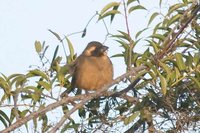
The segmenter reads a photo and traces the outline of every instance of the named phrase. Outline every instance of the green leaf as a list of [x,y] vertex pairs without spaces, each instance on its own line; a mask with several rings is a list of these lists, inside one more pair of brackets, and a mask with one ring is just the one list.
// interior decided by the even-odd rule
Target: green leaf
[[108,101],[107,101],[104,108],[104,114],[107,116],[110,110],[109,103]]
[[139,9],[142,10],[147,10],[144,6],[140,5],[136,5],[138,6],[133,6],[128,10],[129,14],[134,11]]
[[64,86],[65,82],[65,76],[62,74],[58,74],[57,77],[60,84],[60,86]]
[[179,21],[179,19],[180,19],[182,15],[178,14],[174,16],[167,22],[167,27],[168,27],[173,24],[177,21]]
[[[114,18],[115,14],[111,14],[111,20],[110,20],[111,22],[111,24]],[[119,6],[115,6],[114,5],[113,10],[117,10]]]
[[140,111],[137,111],[135,112],[130,116],[129,117],[124,119],[124,124],[127,125],[132,122],[140,115]]
[[[10,126],[11,124],[10,120],[6,114],[6,113],[1,110],[0,111],[0,117],[1,115],[3,119],[4,118],[9,124]],[[6,125],[7,125],[7,124],[6,123]]]
[[152,14],[149,20],[148,25],[149,26],[155,18],[155,17],[159,15],[160,14],[156,12]]
[[37,53],[40,53],[42,50],[42,46],[40,42],[41,41],[35,41],[35,49]]
[[123,57],[123,54],[116,54],[114,55],[113,55],[109,58],[119,57]]
[[155,77],[157,76],[153,73],[155,72],[149,71],[148,73],[151,77],[153,79],[157,78]]
[[138,53],[133,53],[132,56],[132,62],[137,62],[137,61],[140,56],[140,54]]
[[44,115],[42,115],[40,120],[42,120],[42,133],[47,132],[47,131],[51,126],[46,125],[48,124],[48,118],[46,114]]
[[83,31],[83,32],[81,37],[84,38],[86,34],[87,29],[86,27]]
[[166,37],[160,34],[154,34],[149,37],[154,38],[155,38],[161,41],[164,41],[165,38]]
[[[8,98],[8,101],[10,99],[10,95],[11,95],[11,89],[13,89],[11,88],[11,85],[9,81],[6,81],[7,78],[5,79],[4,78],[0,77],[0,90],[2,88],[5,91],[5,94],[6,94],[4,98],[6,98],[7,99]],[[2,100],[1,102],[3,102]],[[3,98],[3,97],[2,98]],[[2,99],[3,100],[3,99]],[[4,100],[5,100],[5,99]]]
[[175,4],[170,7],[167,15],[169,15],[173,12],[180,8],[185,7],[183,6],[187,6],[187,4],[181,3],[177,3],[179,4]]
[[38,89],[38,88],[34,86],[27,86],[24,88],[22,88],[22,92],[27,92],[25,91],[30,90],[37,91]]
[[80,108],[78,111],[79,116],[83,118],[87,117],[86,116],[86,112],[84,108]]
[[59,65],[62,59],[63,58],[59,56],[57,57],[56,58],[51,65],[51,69],[57,72],[59,72],[61,67],[60,65]]
[[105,12],[112,8],[116,6],[119,6],[120,3],[118,2],[112,2],[108,4],[101,10],[100,15],[100,16],[104,16],[102,15],[106,13]]
[[167,91],[167,82],[165,78],[160,74],[159,75],[159,76],[161,84],[161,91],[163,95],[165,95]]
[[0,120],[7,129],[8,126],[4,118],[0,115]]
[[137,1],[140,5],[140,1],[138,0],[128,0],[127,5],[127,6],[134,2],[135,1]]
[[161,22],[157,24],[156,25],[153,30],[153,34],[156,34],[158,30],[158,26],[159,28],[161,24]]
[[181,73],[180,73],[178,68],[176,67],[174,68],[175,70],[176,81],[179,81],[177,80],[181,77]]
[[69,110],[68,106],[66,105],[68,104],[63,104],[62,106],[62,110],[65,115]]
[[146,40],[149,44],[149,45],[153,47],[154,51],[154,53],[157,53],[159,50],[159,45],[154,41]]
[[33,120],[34,129],[33,127],[34,131],[35,133],[38,125],[37,123],[39,123],[37,121],[37,117],[35,117],[31,120]]
[[184,2],[182,3],[188,4],[188,1],[186,0],[181,0]]
[[10,122],[12,123],[15,117],[15,109],[13,108],[11,109],[10,118]]
[[32,98],[35,102],[39,100],[40,99],[40,95],[36,94],[32,94],[31,96]]
[[176,53],[175,55],[176,63],[180,71],[182,71],[186,69],[186,66],[184,62],[183,57],[181,53]]
[[73,132],[78,132],[78,128],[80,127],[80,124],[75,123],[74,121],[70,121],[69,123],[65,124],[61,130],[61,133],[66,133],[68,129],[72,129],[75,131]]
[[129,44],[128,44],[124,41],[120,39],[121,40],[116,40],[120,45],[121,43],[121,48],[122,46],[125,50],[128,49],[129,49]]
[[44,81],[38,81],[37,83],[42,86],[48,91],[50,91],[52,87],[51,84]]
[[24,109],[21,113],[20,111],[20,117],[22,117],[22,118],[26,116],[26,115],[29,111],[27,108],[25,111]]
[[200,53],[195,53],[194,56],[193,60],[195,65],[197,65],[195,66],[199,65],[200,61]]
[[166,80],[168,81],[170,77],[171,71],[169,67],[165,64],[160,61],[159,60],[159,65],[163,68],[166,73],[167,79]]
[[47,50],[49,46],[46,46],[44,49],[43,54],[42,52],[42,57],[40,58],[43,58],[44,57]]
[[19,76],[17,77],[12,80],[12,84],[14,84],[15,81],[15,87],[18,88],[19,86],[23,86],[26,82],[27,80],[26,76]]
[[51,64],[53,64],[54,61],[57,55],[59,47],[59,46],[58,44],[54,52],[54,53]]
[[49,30],[59,41],[63,41],[62,40],[59,35],[55,32],[53,32],[53,31],[49,29]]
[[30,72],[26,75],[29,77],[30,76],[31,77],[36,76],[40,76],[48,81],[49,81],[49,79],[45,73],[37,69],[33,70],[29,71]]
[[1,76],[0,78],[0,87],[3,89],[7,88],[7,83]]
[[71,60],[73,60],[74,54],[74,50],[73,45],[70,40],[66,37],[66,38],[68,45],[68,46],[70,53]]
[[127,6],[133,2],[137,0],[128,0],[127,5]]
[[147,72],[148,74],[148,70],[145,70],[139,73],[137,73],[137,76],[136,74],[132,80],[133,81],[134,81],[140,78],[141,77],[143,77]]
[[120,14],[120,12],[116,10],[112,10],[105,13],[105,14],[100,16],[99,19],[99,20],[104,18],[110,15],[111,15],[111,16],[116,14]]
[[22,74],[13,74],[9,76],[8,79],[8,80],[12,80],[10,79],[20,76],[26,76]]
[[119,32],[124,36],[122,37],[128,41],[130,40],[130,38],[128,34],[122,31],[118,30],[118,32]]
[[120,43],[121,42],[125,43],[127,42],[121,40],[124,39],[128,41],[127,38],[122,35],[112,35],[112,37],[114,37],[118,39],[119,40],[115,40]]
[[192,79],[197,86],[197,89],[198,87],[200,91],[200,80],[194,77],[189,76],[191,77],[188,78]]
[[186,59],[185,64],[190,68],[192,68],[193,64],[193,57],[189,52],[187,57],[186,55],[185,57]]
[[139,31],[139,32],[136,33],[135,38],[137,39],[141,34],[142,33],[149,28],[144,28],[144,29]]
[[5,81],[9,81],[8,80],[7,76],[2,73],[0,73],[3,77],[5,80]]

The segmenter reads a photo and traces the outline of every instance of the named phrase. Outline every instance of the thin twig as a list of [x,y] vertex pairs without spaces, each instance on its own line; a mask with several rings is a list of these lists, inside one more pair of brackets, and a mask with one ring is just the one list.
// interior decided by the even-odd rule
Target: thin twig
[[123,0],[123,4],[125,17],[125,23],[127,31],[129,42],[130,44],[129,51],[128,66],[128,71],[130,71],[132,63],[132,52],[134,45],[133,47],[133,42],[130,35],[130,30],[128,20],[127,10],[125,0]]
[[[71,33],[66,35],[67,37],[77,34],[83,33],[83,29],[82,31],[79,31]],[[64,36],[63,41],[65,38]]]
[[98,13],[97,11],[90,19],[87,24],[86,23],[85,30],[87,28],[89,24],[94,18],[95,17],[99,14]]
[[129,28],[128,19],[127,10],[125,0],[123,0],[123,4],[125,16],[125,23],[127,31],[127,33],[129,36],[130,38],[130,32]]
[[[16,106],[19,107],[19,106],[26,107],[33,107],[35,105],[29,104],[17,104]],[[13,107],[16,105],[12,104],[14,105],[6,104],[4,105],[0,105],[1,109],[3,106],[4,108],[7,107]]]
[[[94,18],[94,17],[98,15],[97,11],[89,20],[86,25],[84,29],[84,30],[79,31],[68,34],[65,36],[67,37],[78,34],[83,33],[86,28],[87,30],[87,28],[89,24]],[[64,42],[62,41],[66,38],[65,37],[61,39],[61,42]]]

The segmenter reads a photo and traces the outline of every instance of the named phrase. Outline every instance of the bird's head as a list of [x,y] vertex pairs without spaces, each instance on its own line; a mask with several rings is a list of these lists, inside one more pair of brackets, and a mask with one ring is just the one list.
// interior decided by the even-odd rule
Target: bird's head
[[87,46],[83,52],[84,55],[89,56],[98,56],[96,57],[100,56],[104,56],[108,54],[107,53],[108,48],[109,47],[105,46],[99,42],[93,41],[94,42],[90,42]]

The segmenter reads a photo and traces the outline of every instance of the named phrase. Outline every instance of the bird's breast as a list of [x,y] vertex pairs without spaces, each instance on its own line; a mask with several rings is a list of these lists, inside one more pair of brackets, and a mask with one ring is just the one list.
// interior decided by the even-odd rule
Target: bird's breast
[[79,65],[78,65],[75,73],[76,79],[75,84],[77,88],[79,88],[87,90],[97,90],[101,88],[106,84],[112,81],[113,79],[113,68],[112,64],[110,60],[107,56],[103,57],[87,57],[80,59]]

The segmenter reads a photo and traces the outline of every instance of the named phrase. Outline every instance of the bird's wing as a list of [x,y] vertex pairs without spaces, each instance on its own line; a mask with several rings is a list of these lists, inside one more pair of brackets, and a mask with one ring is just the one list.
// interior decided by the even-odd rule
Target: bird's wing
[[75,74],[79,65],[80,65],[80,61],[79,61],[81,57],[80,55],[74,62],[71,67],[72,75],[71,88],[74,89],[75,88],[76,78]]

